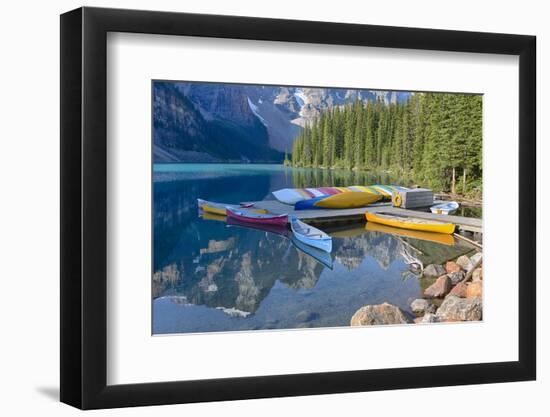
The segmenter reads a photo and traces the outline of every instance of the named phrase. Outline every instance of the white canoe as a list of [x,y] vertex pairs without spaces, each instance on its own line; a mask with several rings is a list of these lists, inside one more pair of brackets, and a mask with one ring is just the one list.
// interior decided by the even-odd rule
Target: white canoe
[[332,238],[328,234],[305,223],[299,220],[295,217],[291,217],[290,220],[291,228],[296,239],[308,245],[322,250],[329,253],[332,251]]

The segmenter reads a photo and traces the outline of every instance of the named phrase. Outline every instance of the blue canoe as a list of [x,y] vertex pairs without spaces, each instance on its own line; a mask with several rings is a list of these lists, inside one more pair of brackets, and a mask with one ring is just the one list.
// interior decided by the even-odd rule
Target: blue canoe
[[315,203],[324,199],[331,196],[332,195],[323,195],[325,196],[321,196],[305,200],[299,201],[295,203],[295,210],[304,210],[317,209],[321,209],[324,207],[319,207],[315,206]]

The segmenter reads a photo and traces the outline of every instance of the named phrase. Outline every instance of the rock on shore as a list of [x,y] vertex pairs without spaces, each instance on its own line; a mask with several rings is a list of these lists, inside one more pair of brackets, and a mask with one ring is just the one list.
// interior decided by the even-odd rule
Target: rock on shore
[[482,282],[480,281],[475,281],[477,282],[472,282],[467,285],[466,294],[466,298],[482,297]]
[[350,326],[380,325],[393,324],[405,324],[412,323],[412,320],[399,308],[386,302],[382,304],[374,305],[366,305],[357,310],[351,319]]
[[433,278],[438,277],[446,273],[446,270],[440,265],[434,264],[430,264],[424,269],[423,274],[424,276]]
[[464,283],[460,282],[456,285],[455,285],[449,294],[449,296],[456,296],[461,298],[465,298],[466,296],[467,288],[468,286]]
[[468,256],[464,255],[461,255],[456,261],[456,265],[457,263],[460,267],[461,268],[467,272],[468,272],[473,268],[473,264]]
[[478,321],[482,319],[482,301],[480,297],[470,298],[461,298],[451,295],[447,296],[435,314],[440,321]]
[[438,298],[443,297],[449,293],[452,287],[452,284],[450,279],[447,275],[443,275],[438,278],[435,283],[428,287],[424,292],[424,296],[431,298]]
[[434,313],[436,309],[435,305],[434,305],[429,301],[425,299],[419,298],[421,299],[416,299],[410,304],[411,309],[415,314],[420,315],[428,313]]

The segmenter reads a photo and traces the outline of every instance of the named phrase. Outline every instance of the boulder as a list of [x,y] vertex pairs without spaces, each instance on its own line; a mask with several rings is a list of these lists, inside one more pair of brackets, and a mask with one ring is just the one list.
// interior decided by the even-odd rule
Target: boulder
[[416,299],[410,304],[411,309],[415,314],[420,315],[432,312],[432,313],[435,312],[435,306],[429,301],[425,299]]
[[472,282],[467,285],[466,296],[467,298],[482,297],[482,284],[481,280],[476,282]]
[[472,281],[474,282],[481,281],[483,278],[483,274],[482,269],[481,267],[474,270],[472,276]]
[[447,275],[443,275],[438,278],[435,283],[428,287],[424,292],[424,296],[431,298],[439,298],[443,297],[448,294],[452,287],[452,284],[450,279]]
[[436,316],[439,321],[478,321],[482,319],[482,302],[481,298],[461,298],[454,296],[447,296],[437,311]]
[[477,252],[472,256],[470,258],[470,262],[474,265],[475,265],[480,261],[482,260],[482,254],[481,252]]
[[437,314],[430,313],[428,313],[423,316],[421,321],[419,322],[423,324],[428,323],[435,323],[440,321],[436,315]]
[[378,305],[366,305],[357,310],[351,319],[350,326],[380,325],[393,324],[405,324],[412,323],[412,320],[399,308],[386,302]]
[[456,296],[461,298],[465,298],[466,297],[467,285],[464,283],[460,282],[455,286],[453,288],[448,295],[449,296]]
[[424,276],[429,277],[438,277],[446,273],[445,269],[440,265],[436,264],[430,264],[424,269],[423,274]]
[[445,269],[448,274],[453,273],[459,272],[461,271],[461,267],[455,262],[451,261],[448,261],[445,266]]
[[465,255],[461,255],[456,261],[456,262],[461,268],[467,272],[469,272],[473,265],[469,258]]
[[451,281],[454,286],[463,280],[465,276],[464,272],[460,271],[456,272],[452,272],[448,274],[447,274]]

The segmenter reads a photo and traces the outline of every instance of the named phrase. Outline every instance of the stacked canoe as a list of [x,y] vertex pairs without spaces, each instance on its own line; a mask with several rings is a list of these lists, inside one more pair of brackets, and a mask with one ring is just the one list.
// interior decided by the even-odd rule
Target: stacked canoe
[[[366,195],[376,196],[379,199],[391,199],[393,191],[402,191],[408,189],[404,187],[389,185],[377,185],[367,186],[356,185],[347,187],[329,187],[307,188],[288,188],[274,191],[273,194],[277,200],[285,204],[294,205],[299,202],[315,199],[312,203],[316,207],[331,208],[343,208],[360,207],[369,204],[368,202],[361,205],[346,205],[347,200],[353,201],[356,204],[359,199],[359,193]],[[343,194],[348,193],[355,193],[349,196],[336,198],[335,195]],[[335,207],[330,203],[331,199],[338,202]],[[318,204],[324,200],[325,207]]]

